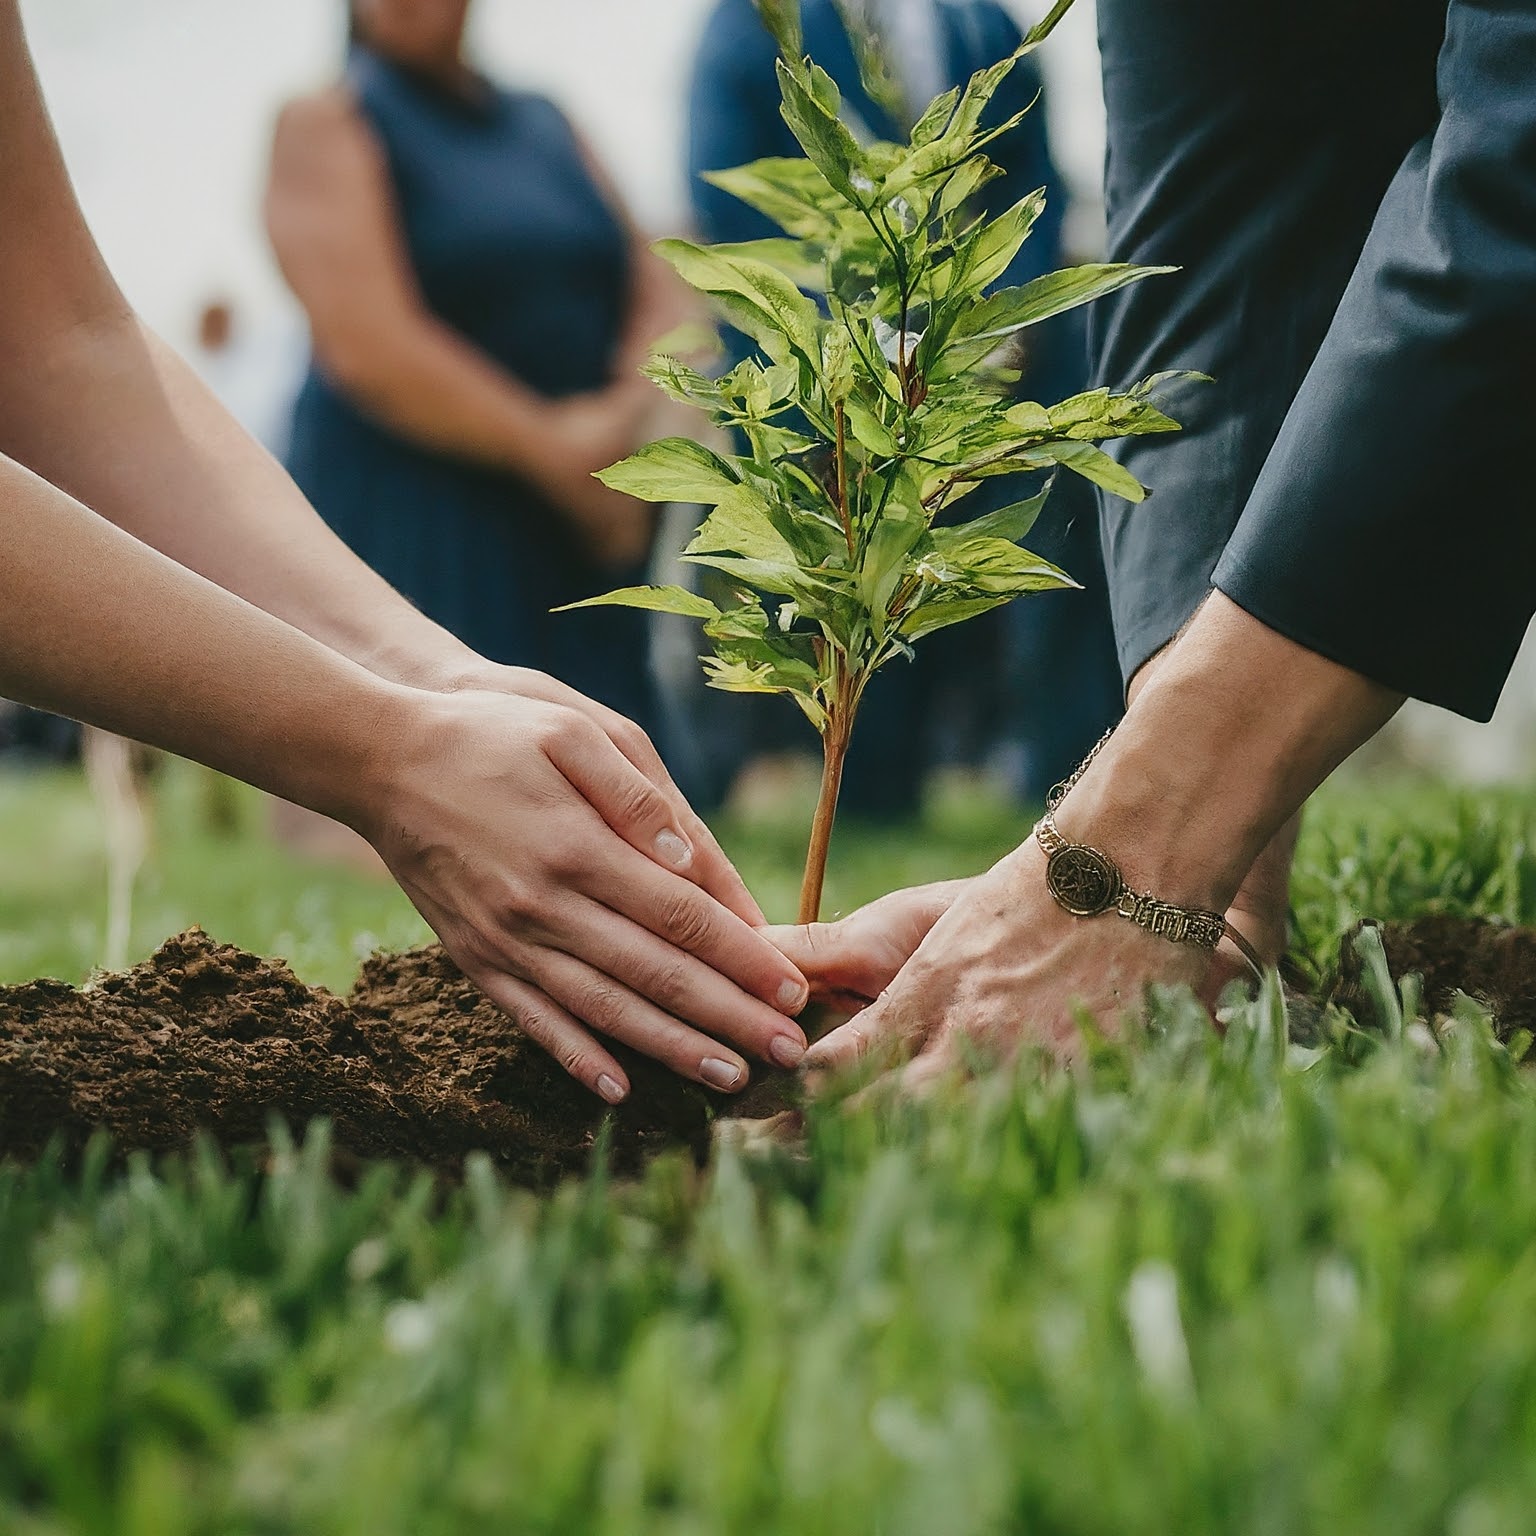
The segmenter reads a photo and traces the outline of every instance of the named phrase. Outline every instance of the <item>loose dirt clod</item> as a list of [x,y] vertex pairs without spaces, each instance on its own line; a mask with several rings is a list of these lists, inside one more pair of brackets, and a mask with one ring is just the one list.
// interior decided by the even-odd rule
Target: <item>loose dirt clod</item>
[[524,1037],[466,980],[438,946],[368,960],[347,1000],[304,984],[281,962],[257,957],[193,930],[168,942],[144,964],[81,991],[51,980],[0,990],[0,1158],[33,1159],[57,1136],[70,1151],[101,1127],[121,1150],[182,1150],[199,1130],[226,1148],[264,1143],[274,1118],[297,1130],[317,1116],[330,1119],[341,1155],[407,1158],[451,1173],[469,1151],[486,1151],[511,1178],[538,1186],[588,1165],[602,1122],[611,1116],[612,1163],[625,1172],[662,1148],[684,1146],[702,1158],[717,1114],[770,1114],[785,1107],[784,1084],[759,1066],[756,1106],[699,1089],[643,1058],[620,1052],[635,1088],[628,1103],[610,1112]]
[[[1505,1041],[1521,1030],[1536,1032],[1536,930],[1482,919],[1433,914],[1408,922],[1379,925],[1389,970],[1396,980],[1415,973],[1423,978],[1423,1007],[1430,1018],[1451,1012],[1458,990],[1486,1005],[1493,1015],[1497,1038]],[[1341,943],[1338,980],[1331,999],[1368,1024],[1375,1012],[1363,983],[1361,961],[1355,952],[1352,933]]]

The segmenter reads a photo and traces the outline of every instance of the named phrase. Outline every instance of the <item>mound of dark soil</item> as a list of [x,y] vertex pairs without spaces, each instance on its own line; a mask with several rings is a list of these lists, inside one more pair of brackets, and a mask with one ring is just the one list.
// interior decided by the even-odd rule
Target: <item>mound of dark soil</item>
[[[34,1159],[56,1138],[73,1151],[102,1128],[121,1152],[182,1150],[199,1130],[226,1148],[264,1145],[274,1119],[298,1131],[317,1116],[331,1120],[339,1158],[403,1158],[452,1174],[470,1151],[484,1151],[515,1180],[539,1187],[587,1166],[603,1123],[609,1122],[612,1165],[626,1173],[663,1148],[684,1147],[703,1159],[719,1115],[767,1119],[786,1108],[795,1079],[757,1066],[753,1086],[741,1097],[720,1096],[685,1082],[647,1059],[620,1051],[635,1088],[627,1104],[609,1111],[531,1044],[466,980],[438,946],[368,960],[347,999],[302,984],[284,964],[222,945],[195,930],[171,940],[144,964],[82,990],[49,980],[0,990],[0,1158]],[[1428,1013],[1448,1012],[1459,990],[1490,1006],[1501,1038],[1536,1027],[1536,930],[1433,915],[1381,929],[1391,973],[1423,975]],[[1352,942],[1346,938],[1331,998],[1368,1025],[1373,1013]]]
[[222,945],[195,930],[168,942],[148,962],[81,991],[50,980],[0,990],[0,1158],[34,1159],[55,1136],[72,1150],[101,1127],[121,1150],[181,1150],[200,1129],[228,1148],[263,1143],[274,1118],[297,1130],[320,1115],[333,1121],[335,1145],[343,1156],[405,1158],[451,1172],[471,1150],[486,1151],[512,1178],[539,1186],[588,1164],[599,1129],[611,1118],[612,1163],[624,1172],[661,1148],[682,1146],[704,1155],[717,1113],[769,1115],[785,1106],[785,1080],[759,1066],[749,1101],[711,1094],[630,1053],[624,1057],[635,1090],[626,1104],[611,1112],[518,1033],[436,946],[368,961],[347,1000],[305,985],[283,964]]
[[[1389,969],[1395,980],[1414,972],[1423,978],[1423,1006],[1429,1017],[1449,1013],[1459,990],[1490,1008],[1499,1040],[1507,1040],[1522,1029],[1536,1033],[1536,930],[1484,920],[1437,914],[1406,922],[1379,925]],[[1331,997],[1363,1023],[1372,1022],[1374,1010],[1363,982],[1362,967],[1350,934],[1340,946],[1339,976]]]

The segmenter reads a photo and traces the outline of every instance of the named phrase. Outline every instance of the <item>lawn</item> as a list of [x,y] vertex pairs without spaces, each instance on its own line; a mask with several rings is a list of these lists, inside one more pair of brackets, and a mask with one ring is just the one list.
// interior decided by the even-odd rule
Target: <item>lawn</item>
[[[1157,1000],[1150,1033],[1066,1078],[1029,1064],[937,1105],[813,1113],[803,1152],[720,1152],[707,1175],[665,1158],[637,1185],[593,1175],[544,1200],[504,1187],[476,1161],[455,1191],[389,1166],[334,1181],[321,1128],[262,1170],[224,1167],[203,1150],[174,1165],[0,1171],[0,1534],[407,1536],[491,1532],[637,1536],[1049,1533],[1530,1532],[1536,1487],[1536,1090],[1468,1004],[1435,1039],[1378,984],[1374,1012],[1392,1026],[1325,1053],[1289,1045],[1277,994],[1243,1009],[1222,1040],[1177,996]],[[1536,921],[1536,798],[1345,784],[1328,793],[1307,831],[1296,892],[1300,955],[1322,968],[1355,918],[1445,910]],[[200,828],[195,780],[173,774],[135,928],[136,952],[192,919],[224,938],[290,956],[306,978],[341,986],[371,944],[414,942],[420,926],[387,889],[294,867],[246,826],[222,842]],[[2,975],[83,974],[100,944],[99,861],[90,806],[69,778],[0,781]],[[1017,834],[1011,816],[953,798],[920,829],[852,835],[834,854],[833,907],[907,880],[981,868]],[[727,828],[727,842],[776,913],[793,903],[798,827]]]

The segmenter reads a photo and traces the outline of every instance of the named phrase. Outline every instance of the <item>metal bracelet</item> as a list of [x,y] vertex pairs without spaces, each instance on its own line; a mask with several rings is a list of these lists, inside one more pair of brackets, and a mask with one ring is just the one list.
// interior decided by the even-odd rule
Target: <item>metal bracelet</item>
[[[1046,883],[1054,901],[1074,917],[1095,917],[1112,911],[1159,937],[1215,951],[1224,937],[1230,939],[1258,979],[1263,981],[1263,963],[1252,945],[1218,913],[1167,902],[1129,888],[1115,862],[1099,849],[1069,841],[1056,827],[1052,811],[1047,811],[1033,831],[1037,842],[1047,857]],[[1052,808],[1079,779],[1082,767],[1052,795]]]

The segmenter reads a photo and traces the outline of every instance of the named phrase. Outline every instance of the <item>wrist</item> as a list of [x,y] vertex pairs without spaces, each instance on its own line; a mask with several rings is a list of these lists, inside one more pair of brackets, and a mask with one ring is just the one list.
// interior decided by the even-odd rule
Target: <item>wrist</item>
[[305,756],[294,791],[283,791],[286,797],[323,813],[370,838],[388,816],[418,756],[417,744],[430,739],[432,705],[440,696],[428,691],[405,686],[363,671],[335,716],[330,739],[323,749]]
[[1057,809],[1054,823],[1064,839],[1099,850],[1115,863],[1128,887],[1180,905],[1223,912],[1239,887],[1251,856],[1246,855],[1255,816],[1254,807],[1193,767],[1191,753],[1165,751],[1156,734],[1137,731],[1128,719]]
[[1216,591],[1166,653],[1150,680],[1136,694],[1123,723],[1058,810],[1057,823],[1065,837],[1097,847],[1117,862],[1127,883],[1167,901],[1225,912],[1260,853],[1339,762],[1390,717],[1402,698],[1270,629]]
[[444,630],[425,637],[426,643],[387,642],[372,646],[360,663],[382,680],[407,689],[436,693],[451,693],[473,685],[476,675],[482,675],[491,663]]

